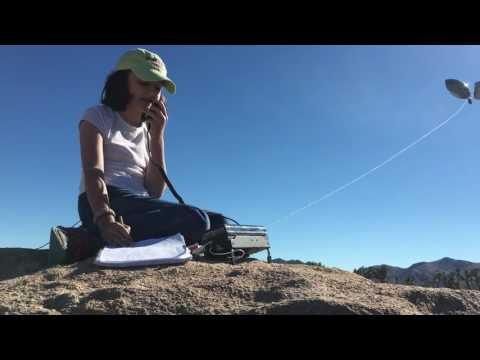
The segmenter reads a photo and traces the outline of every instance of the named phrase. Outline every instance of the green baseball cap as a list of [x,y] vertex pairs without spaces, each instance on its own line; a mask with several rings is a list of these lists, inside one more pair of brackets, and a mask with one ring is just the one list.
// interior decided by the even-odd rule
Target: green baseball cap
[[115,70],[132,70],[136,76],[145,81],[162,81],[164,86],[171,95],[175,94],[176,90],[176,86],[174,82],[167,77],[167,69],[162,59],[156,54],[145,49],[137,48],[137,49],[126,51],[120,58],[116,66]]

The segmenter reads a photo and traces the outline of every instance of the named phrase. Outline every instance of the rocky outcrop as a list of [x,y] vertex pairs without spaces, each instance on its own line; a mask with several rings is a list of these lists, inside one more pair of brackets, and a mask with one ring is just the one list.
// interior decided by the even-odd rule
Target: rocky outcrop
[[480,314],[480,291],[468,290],[434,289],[402,285],[380,284],[350,272],[318,266],[266,263],[255,259],[236,265],[198,261],[191,261],[183,265],[150,267],[130,269],[108,269],[96,267],[90,259],[69,266],[46,267],[46,252],[21,249],[0,249],[0,314]]

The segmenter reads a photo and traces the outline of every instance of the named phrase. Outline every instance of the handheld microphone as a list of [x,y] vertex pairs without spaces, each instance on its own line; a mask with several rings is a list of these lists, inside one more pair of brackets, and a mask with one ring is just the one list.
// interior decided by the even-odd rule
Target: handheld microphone
[[153,105],[153,102],[150,102],[147,106],[145,110],[144,111],[143,113],[142,111],[141,117],[141,121],[142,123],[146,121],[147,121],[147,115]]
[[142,123],[148,120],[148,114],[154,104],[160,102],[162,98],[165,99],[161,94],[162,93],[159,93],[154,101],[149,102],[147,106],[141,116],[141,121]]

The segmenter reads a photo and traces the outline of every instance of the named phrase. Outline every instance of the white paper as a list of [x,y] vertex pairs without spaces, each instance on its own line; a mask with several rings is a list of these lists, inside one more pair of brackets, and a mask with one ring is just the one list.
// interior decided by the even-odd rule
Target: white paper
[[136,243],[130,247],[122,247],[118,248],[106,247],[99,252],[94,262],[96,265],[110,267],[125,267],[142,266],[164,264],[174,264],[183,263],[192,259],[192,255],[186,245],[183,236],[179,233],[171,236],[154,239],[144,240]]

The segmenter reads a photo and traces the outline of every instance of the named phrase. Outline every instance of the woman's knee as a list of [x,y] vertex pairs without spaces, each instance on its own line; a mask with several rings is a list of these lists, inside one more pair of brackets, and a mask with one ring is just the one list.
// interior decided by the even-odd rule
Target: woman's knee
[[195,226],[196,227],[195,231],[204,232],[208,231],[211,227],[209,218],[206,212],[198,208],[192,207],[188,207],[188,209],[191,215],[194,220]]

